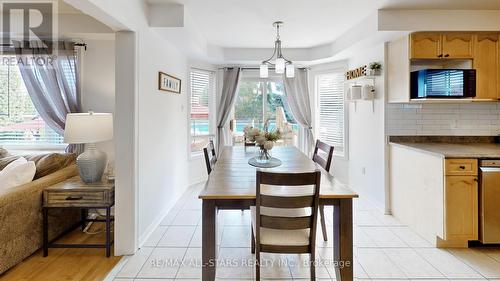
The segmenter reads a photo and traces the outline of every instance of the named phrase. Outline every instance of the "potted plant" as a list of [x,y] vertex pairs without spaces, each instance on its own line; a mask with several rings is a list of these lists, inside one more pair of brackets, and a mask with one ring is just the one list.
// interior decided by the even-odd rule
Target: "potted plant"
[[369,67],[367,75],[380,75],[381,71],[381,63],[377,62],[371,62],[369,65]]
[[255,158],[257,162],[262,163],[269,163],[272,157],[270,152],[274,146],[274,143],[281,138],[281,134],[279,130],[275,130],[270,132],[266,130],[259,130],[258,128],[254,128],[247,126],[244,131],[244,135],[246,140],[255,141],[257,147],[256,154]]

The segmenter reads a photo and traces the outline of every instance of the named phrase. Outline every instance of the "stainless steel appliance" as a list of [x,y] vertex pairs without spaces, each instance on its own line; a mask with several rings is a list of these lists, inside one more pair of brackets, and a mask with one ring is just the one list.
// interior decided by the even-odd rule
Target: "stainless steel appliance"
[[427,69],[411,72],[410,82],[411,86],[411,99],[426,98],[471,98],[476,96],[476,69]]
[[480,216],[479,225],[479,240],[484,244],[496,244],[500,243],[500,159],[494,160],[480,160],[480,178],[479,201],[479,212]]

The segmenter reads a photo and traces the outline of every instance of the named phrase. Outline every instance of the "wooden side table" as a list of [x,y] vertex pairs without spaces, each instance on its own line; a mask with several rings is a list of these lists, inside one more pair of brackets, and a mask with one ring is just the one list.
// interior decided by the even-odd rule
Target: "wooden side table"
[[[114,203],[114,183],[106,183],[86,184],[80,181],[80,177],[76,176],[60,183],[47,188],[43,192],[43,255],[45,258],[48,254],[48,248],[106,248],[106,257],[109,257],[111,252],[111,246],[113,242],[111,239],[111,221],[115,220],[111,217],[110,210]],[[52,243],[55,241],[48,241],[48,210],[54,208],[81,209],[82,229],[87,221],[106,222],[106,240],[105,244],[68,244]],[[105,219],[87,219],[88,209],[104,209],[106,213]]]

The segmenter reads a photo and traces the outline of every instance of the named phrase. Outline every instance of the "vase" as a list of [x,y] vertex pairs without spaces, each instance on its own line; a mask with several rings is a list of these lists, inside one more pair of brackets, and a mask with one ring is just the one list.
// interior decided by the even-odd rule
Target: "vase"
[[264,146],[258,146],[257,144],[256,154],[255,158],[258,163],[262,163],[264,164],[269,163],[272,157],[270,152],[271,151],[264,148],[262,147]]

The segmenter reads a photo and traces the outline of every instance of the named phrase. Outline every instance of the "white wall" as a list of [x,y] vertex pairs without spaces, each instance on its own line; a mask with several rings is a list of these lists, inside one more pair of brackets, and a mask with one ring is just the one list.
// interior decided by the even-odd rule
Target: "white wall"
[[451,135],[474,136],[482,135],[487,136],[500,135],[500,103],[467,103],[465,104],[424,104],[420,105],[410,104],[387,104],[387,135]]
[[[125,90],[127,96],[122,97],[122,93],[116,92],[116,114],[127,120],[127,116],[132,116],[128,127],[122,124],[122,138],[115,140],[116,148],[131,148],[130,155],[137,155],[136,161],[133,157],[121,157],[126,161],[134,161],[134,163],[121,163],[117,166],[117,200],[116,205],[117,229],[127,229],[126,233],[116,233],[116,238],[120,242],[115,248],[115,253],[124,254],[131,254],[141,245],[188,186],[188,158],[186,78],[188,66],[187,58],[171,43],[148,26],[146,2],[139,0],[110,0],[106,1],[92,0],[65,0],[85,13],[89,14],[117,30],[130,30],[137,38],[137,46],[121,45],[116,46],[117,55],[127,56],[127,50],[135,51],[130,56],[128,66],[124,61],[121,65],[136,68],[129,71],[116,69],[116,82],[131,86]],[[180,95],[157,90],[159,70],[174,75],[182,80],[182,91]],[[125,178],[130,178],[130,182],[125,183],[119,179],[121,174]],[[131,235],[130,226],[137,232],[136,236]],[[122,190],[119,185],[120,181],[124,185]],[[118,198],[126,198],[120,203]],[[136,71],[134,75],[128,72]],[[132,213],[127,208],[133,208]]]
[[[82,110],[85,112],[91,110],[95,112],[104,112],[115,113],[115,43],[114,38],[107,40],[92,40],[86,39],[84,40],[87,45],[87,51],[80,47],[81,69],[81,90]],[[108,163],[113,164],[115,158],[114,141],[105,142],[97,144],[98,148],[106,152],[108,156]]]
[[[384,81],[384,73],[379,77],[377,77],[375,82],[376,88],[376,97],[374,101],[358,101],[356,105],[349,103],[349,150],[348,173],[349,185],[359,193],[360,197],[365,197],[374,203],[382,210],[385,205],[385,151],[386,147],[385,143],[384,116],[385,106],[384,90],[385,86]],[[385,51],[383,44],[368,47],[365,52],[359,52],[348,60],[349,69],[360,67],[374,61],[381,62],[384,68]]]
[[157,224],[188,186],[188,160],[187,149],[188,145],[187,132],[187,112],[186,83],[182,83],[182,91],[180,95],[158,90],[158,71],[162,71],[177,77],[186,82],[187,60],[177,49],[149,28],[139,30],[139,68],[138,123],[138,166],[139,242],[141,243]]

